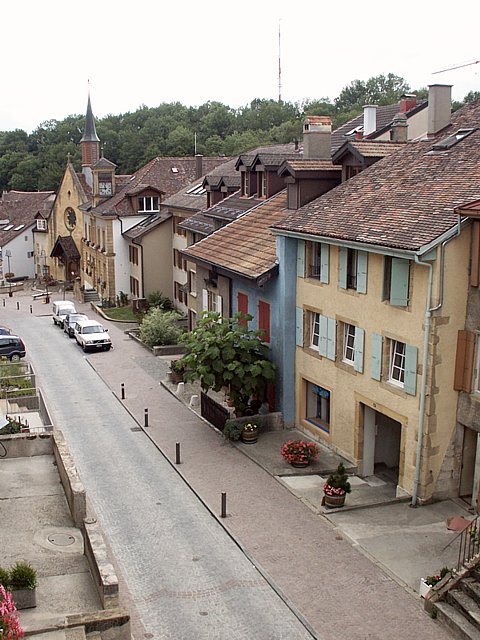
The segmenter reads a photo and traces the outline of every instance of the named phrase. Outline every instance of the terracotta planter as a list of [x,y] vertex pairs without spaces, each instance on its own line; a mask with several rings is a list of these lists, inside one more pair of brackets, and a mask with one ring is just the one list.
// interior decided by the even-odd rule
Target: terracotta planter
[[327,508],[339,508],[344,506],[346,494],[340,495],[336,495],[332,496],[325,493],[322,502]]
[[177,372],[172,370],[171,373],[171,375],[172,383],[176,384],[184,381],[183,378],[183,373]]
[[306,461],[292,461],[291,464],[293,467],[298,468],[304,468],[310,465],[308,460]]
[[18,590],[13,590],[11,591],[13,599],[15,603],[17,610],[19,610],[36,607],[36,589],[20,589]]
[[252,444],[257,442],[258,438],[258,429],[253,430],[255,431],[242,431],[241,436],[241,441],[247,444]]

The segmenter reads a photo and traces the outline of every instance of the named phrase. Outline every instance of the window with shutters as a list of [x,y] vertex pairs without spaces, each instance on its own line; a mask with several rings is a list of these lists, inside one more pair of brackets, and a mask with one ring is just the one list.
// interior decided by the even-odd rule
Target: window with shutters
[[346,289],[357,289],[357,251],[349,248],[347,251],[347,258]]
[[[248,297],[245,293],[237,292],[237,311],[244,315],[248,315]],[[245,318],[241,319],[239,324],[246,326],[248,325],[248,320]]]
[[[309,312],[309,317],[310,327],[310,340],[309,347],[319,352],[320,355],[329,359],[335,361],[336,357],[336,320],[333,318],[329,318],[318,313],[313,312]],[[297,324],[298,327],[298,319]]]
[[475,381],[475,385],[474,389],[475,393],[480,393],[480,377],[479,373],[480,357],[480,337],[478,334],[476,337],[476,358]]
[[261,337],[264,342],[270,342],[270,305],[263,301],[259,301],[258,306],[258,330],[262,333]]
[[367,252],[344,247],[340,247],[339,252],[339,286],[344,289],[353,290],[365,294],[367,291],[367,276],[368,254]]
[[340,336],[339,338],[342,343],[339,355],[341,358],[343,363],[352,367],[359,373],[363,373],[364,347],[364,330],[361,328],[348,323],[340,323],[341,332],[339,331]]
[[188,287],[188,292],[192,295],[196,296],[197,291],[196,288],[196,272],[192,270],[189,270],[188,273],[187,277]]
[[318,385],[305,381],[306,395],[306,413],[305,417],[307,421],[312,423],[325,431],[329,432],[330,428],[331,404],[331,396],[330,391]]
[[306,247],[308,263],[307,277],[317,280],[323,283],[328,283],[329,279],[329,245],[324,243],[311,242],[307,242]]
[[389,256],[385,256],[384,261],[384,268],[383,291],[382,299],[389,302],[393,306],[407,307],[409,303],[410,285],[410,261]]
[[245,171],[241,173],[241,188],[242,196],[248,197],[250,195],[249,190],[249,175],[247,171]]
[[343,361],[353,366],[355,361],[355,335],[356,327],[350,324],[344,323],[343,340]]
[[223,313],[223,301],[222,296],[218,295],[214,291],[203,289],[202,292],[202,311],[214,312]]
[[390,342],[390,358],[389,381],[392,383],[403,387],[404,383],[405,369],[405,352],[406,344],[398,341],[392,340]]
[[320,314],[311,312],[310,317],[310,348],[318,350],[319,346],[320,334]]

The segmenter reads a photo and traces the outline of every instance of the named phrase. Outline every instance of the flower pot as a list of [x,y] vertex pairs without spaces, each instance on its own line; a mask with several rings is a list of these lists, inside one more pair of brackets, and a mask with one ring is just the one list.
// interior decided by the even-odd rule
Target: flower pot
[[327,508],[339,508],[344,506],[346,494],[340,495],[329,495],[325,493],[324,498],[322,502]]
[[308,460],[301,460],[295,461],[295,460],[291,462],[291,465],[296,468],[304,468],[310,465]]
[[36,589],[20,589],[16,590],[11,591],[14,602],[17,610],[19,610],[36,607]]
[[171,370],[171,375],[172,383],[177,384],[181,382],[183,382],[183,373]]
[[241,441],[247,444],[252,444],[257,442],[258,438],[258,429],[253,430],[255,431],[242,431],[241,436]]
[[426,598],[432,587],[426,583],[425,579],[421,577],[419,589],[419,593],[420,597],[425,598]]

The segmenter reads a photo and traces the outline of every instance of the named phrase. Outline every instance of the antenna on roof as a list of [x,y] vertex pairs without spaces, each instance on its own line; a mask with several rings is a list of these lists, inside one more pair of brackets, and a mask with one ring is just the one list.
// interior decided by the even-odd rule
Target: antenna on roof
[[278,102],[280,103],[282,102],[281,91],[281,18],[279,19],[278,36],[278,87],[279,93]]
[[197,135],[195,131],[194,134],[194,155],[197,155]]
[[480,60],[474,60],[476,61],[472,61],[458,65],[452,66],[452,67],[433,72],[432,71],[432,75],[435,74],[443,73],[449,71],[454,70],[465,67],[480,63]]

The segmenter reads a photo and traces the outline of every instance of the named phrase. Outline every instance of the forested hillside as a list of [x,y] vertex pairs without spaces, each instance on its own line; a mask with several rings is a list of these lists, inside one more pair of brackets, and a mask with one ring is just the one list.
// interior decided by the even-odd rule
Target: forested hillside
[[[235,155],[261,144],[289,142],[301,138],[303,116],[307,113],[311,115],[331,115],[334,128],[360,113],[365,103],[391,104],[410,88],[403,78],[388,73],[365,81],[355,80],[345,87],[334,101],[325,98],[294,103],[255,99],[247,106],[235,109],[218,102],[208,102],[200,106],[188,107],[180,103],[164,103],[155,108],[142,107],[133,112],[96,119],[97,131],[106,157],[117,165],[117,172],[121,174],[131,173],[157,155],[193,155],[196,151],[204,155]],[[69,116],[61,121],[52,120],[42,123],[30,135],[22,130],[0,132],[0,188],[4,190],[56,190],[63,174],[68,153],[76,168],[80,169],[81,151],[79,144],[84,124],[84,114]],[[414,91],[420,99],[427,96],[426,89]],[[478,94],[471,92],[464,100],[477,98]]]

